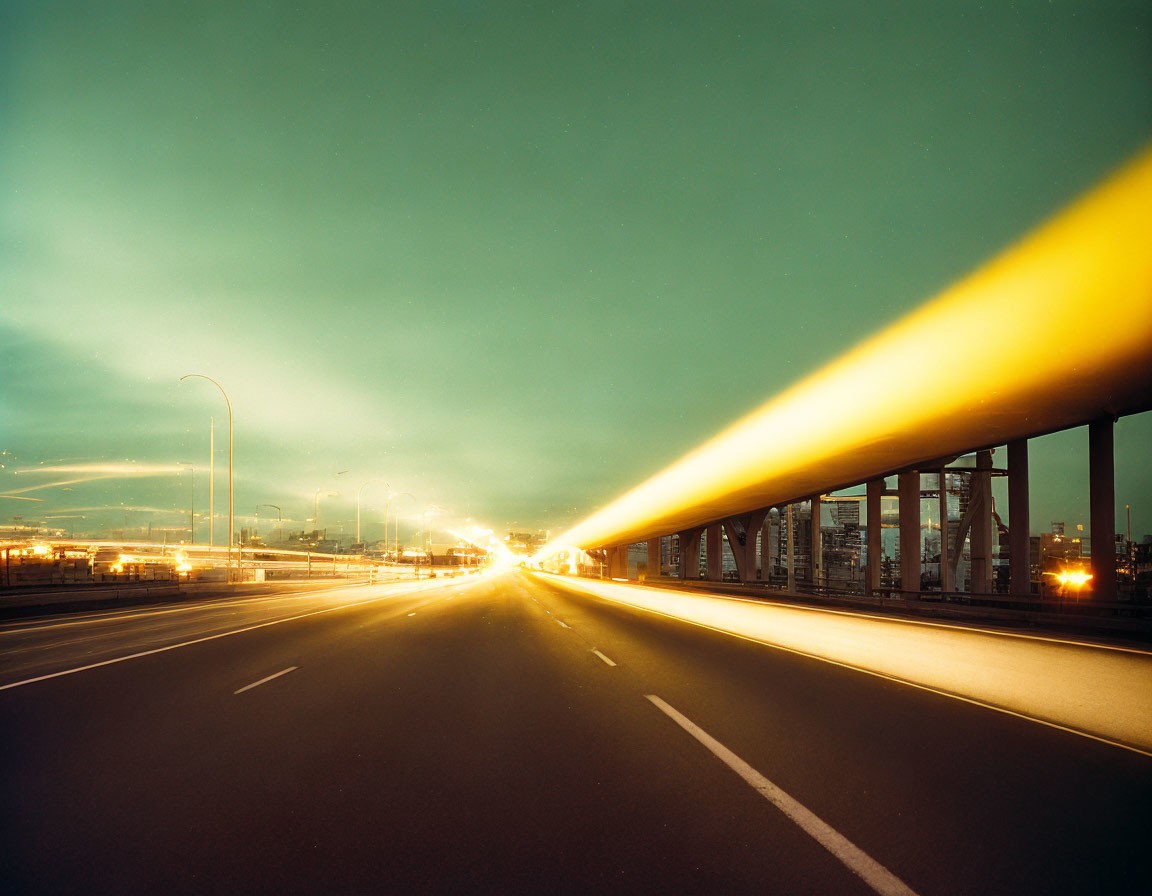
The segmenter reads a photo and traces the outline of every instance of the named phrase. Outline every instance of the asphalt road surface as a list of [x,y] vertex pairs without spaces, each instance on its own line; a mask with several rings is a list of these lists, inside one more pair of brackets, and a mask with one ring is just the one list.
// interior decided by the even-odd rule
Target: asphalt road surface
[[1147,892],[1152,875],[1152,757],[893,681],[570,591],[551,579],[510,573],[403,585],[344,587],[327,592],[33,621],[0,627],[0,734],[2,738],[0,892],[83,893],[556,892],[1021,894]]

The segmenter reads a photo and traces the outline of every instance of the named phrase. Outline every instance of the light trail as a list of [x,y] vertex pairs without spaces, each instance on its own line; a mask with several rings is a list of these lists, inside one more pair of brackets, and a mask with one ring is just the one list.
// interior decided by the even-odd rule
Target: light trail
[[[11,497],[29,492],[42,490],[64,486],[117,478],[119,477],[107,475],[101,476],[90,476],[39,484],[34,486],[30,486],[11,490],[5,493],[2,497]],[[114,510],[119,508],[112,507],[110,509]]]
[[[224,631],[219,631],[164,645],[77,666],[59,670],[0,685],[0,691],[6,690],[170,651],[299,620],[318,616],[345,609],[359,607],[400,596],[405,596],[415,591],[422,591],[451,586],[449,582],[442,580],[425,580],[421,582],[390,583],[390,586],[380,586],[376,595],[274,619],[255,623]],[[321,597],[329,600],[341,598],[353,589],[339,588],[328,592]]]
[[173,465],[118,464],[84,464],[80,465],[41,465],[13,470],[14,475],[23,475],[41,473],[91,473],[103,476],[149,476],[168,475],[187,471],[187,466]]
[[[197,572],[230,566],[228,550],[222,546],[193,545],[176,542],[96,541],[31,535],[26,537],[16,537],[0,542],[0,546],[12,549],[15,556],[37,557],[48,560],[55,556],[89,560],[96,572],[118,575],[148,567],[169,569],[182,579],[197,581]],[[330,574],[373,577],[417,574],[415,565],[388,563],[357,554],[333,554],[302,550],[245,546],[232,552],[232,561],[239,557],[245,569],[261,569],[267,571],[309,573],[318,577]],[[432,567],[434,571],[455,573],[471,567]],[[97,584],[116,585],[116,580]]]
[[[11,498],[29,492],[108,479],[156,476],[164,476],[186,472],[187,466],[165,465],[120,464],[83,464],[81,465],[67,465],[37,466],[18,469],[13,471],[14,475],[77,473],[90,474],[77,478],[55,481],[6,491],[1,497]],[[112,506],[111,510],[119,509]]]
[[932,624],[765,603],[682,591],[548,575],[547,581],[563,589],[628,606],[904,683],[1140,752],[1152,756],[1152,653]]
[[539,557],[568,544],[588,549],[631,543],[861,483],[893,471],[1090,422],[1152,409],[1152,184],[1152,150],[1053,219],[930,302],[772,400],[697,449],[551,541]]

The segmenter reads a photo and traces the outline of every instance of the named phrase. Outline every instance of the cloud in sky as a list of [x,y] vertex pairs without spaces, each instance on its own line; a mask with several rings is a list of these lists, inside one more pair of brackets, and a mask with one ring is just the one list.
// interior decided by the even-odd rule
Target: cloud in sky
[[[1145,4],[1023,3],[1008,6],[769,3],[634,7],[608,2],[548,9],[532,3],[260,6],[81,2],[7,5],[0,27],[0,162],[6,188],[0,207],[0,411],[23,464],[206,461],[208,415],[215,415],[218,449],[226,437],[224,405],[209,383],[177,380],[202,371],[225,383],[236,409],[238,502],[291,504],[305,518],[315,487],[342,491],[331,500],[333,517],[350,517],[349,490],[333,476],[386,477],[402,490],[494,525],[563,526],[668,463],[740,415],[913,307],[1090,185],[1152,136],[1152,15]],[[140,506],[179,504],[185,485],[162,478],[74,484],[79,495]],[[1072,518],[1080,499],[1071,496],[1036,515]]]

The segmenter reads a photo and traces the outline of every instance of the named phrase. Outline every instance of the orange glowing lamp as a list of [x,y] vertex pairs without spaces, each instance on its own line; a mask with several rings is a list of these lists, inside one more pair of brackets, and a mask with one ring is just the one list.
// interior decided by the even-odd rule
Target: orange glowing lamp
[[1093,578],[1092,574],[1080,569],[1073,570],[1063,570],[1055,575],[1056,579],[1060,583],[1062,587],[1069,587],[1075,590],[1081,589],[1087,582]]

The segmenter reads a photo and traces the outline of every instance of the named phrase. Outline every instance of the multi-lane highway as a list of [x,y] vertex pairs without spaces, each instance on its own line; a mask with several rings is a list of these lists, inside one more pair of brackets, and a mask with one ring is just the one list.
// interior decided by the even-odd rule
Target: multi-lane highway
[[[1033,893],[1146,892],[1152,867],[1146,840],[1152,825],[1152,756],[887,677],[585,593],[551,577],[510,573],[48,619],[0,626],[0,729],[5,739],[0,804],[4,827],[0,888],[3,892],[372,892]],[[891,623],[859,618],[856,639]],[[1093,657],[1095,648],[1071,648],[1061,662]],[[1152,656],[1126,653],[1137,669]]]

